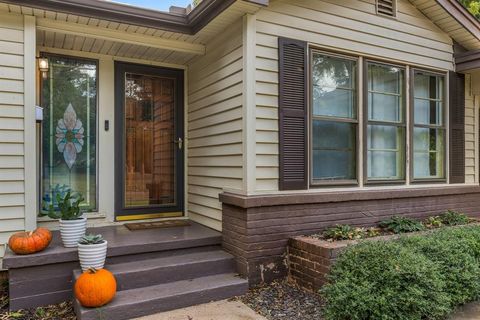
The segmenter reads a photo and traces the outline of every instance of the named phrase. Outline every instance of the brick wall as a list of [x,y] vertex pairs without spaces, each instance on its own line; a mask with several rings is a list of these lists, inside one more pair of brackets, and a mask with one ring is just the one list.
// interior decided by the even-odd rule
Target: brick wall
[[334,242],[330,247],[329,243],[306,237],[296,237],[290,239],[287,248],[288,274],[289,280],[306,289],[312,291],[318,291],[326,282],[326,275],[328,274],[340,251],[345,246],[337,247]]
[[463,186],[399,189],[384,191],[357,191],[333,193],[283,194],[256,196],[248,196],[225,193],[220,195],[223,211],[222,221],[223,247],[235,256],[239,272],[248,278],[251,284],[270,281],[287,275],[287,266],[286,249],[289,238],[319,232],[334,224],[349,224],[357,226],[366,226],[373,225],[392,215],[401,215],[420,219],[452,209],[464,212],[475,217],[480,217],[480,186]]

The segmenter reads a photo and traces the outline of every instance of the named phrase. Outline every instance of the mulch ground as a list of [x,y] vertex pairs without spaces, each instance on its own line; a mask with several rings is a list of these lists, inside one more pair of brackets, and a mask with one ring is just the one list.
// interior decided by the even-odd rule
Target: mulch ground
[[321,298],[318,294],[308,292],[294,285],[289,283],[285,280],[279,280],[267,285],[263,285],[252,289],[245,295],[239,298],[240,300],[258,313],[271,320],[295,320],[322,320],[321,311],[323,306]]
[[[289,283],[285,280],[278,280],[268,285],[264,285],[253,288],[245,295],[237,298],[258,313],[271,320],[321,320],[322,301],[319,295],[309,292]],[[27,310],[21,310],[13,312],[8,312],[8,283],[5,281],[0,281],[0,320],[76,320],[72,305],[70,302]]]
[[33,309],[25,310],[21,310],[13,312],[8,312],[8,281],[0,281],[0,320],[74,320],[76,319],[71,302],[64,302],[60,304],[56,305],[52,305],[47,307],[41,307]]

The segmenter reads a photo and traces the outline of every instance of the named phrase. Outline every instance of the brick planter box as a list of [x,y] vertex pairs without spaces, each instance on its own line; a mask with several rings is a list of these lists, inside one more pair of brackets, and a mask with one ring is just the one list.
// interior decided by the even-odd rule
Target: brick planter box
[[[439,229],[425,230],[427,231],[388,235],[383,235],[375,237],[358,240],[327,241],[306,236],[301,236],[290,238],[288,242],[287,253],[288,280],[309,291],[318,291],[326,282],[326,276],[329,272],[331,267],[342,250],[349,246],[357,244],[360,241],[386,241],[395,239],[401,236],[410,236],[428,233]],[[467,226],[480,226],[480,222],[477,221],[467,225],[451,226],[447,228],[461,228]]]
[[317,291],[326,283],[326,276],[329,272],[332,265],[340,252],[349,245],[355,244],[357,241],[342,241],[330,242],[323,240],[301,236],[292,238],[289,241],[287,249],[288,271],[288,280],[295,283],[301,287],[310,291]]
[[[349,246],[357,244],[360,241],[386,241],[397,238],[401,235],[395,234],[390,235],[383,235],[376,237],[359,240],[350,240],[328,241],[305,236],[290,238],[288,242],[287,253],[288,275],[288,280],[309,291],[318,291],[326,282],[326,276],[330,271],[331,267],[342,250]],[[434,229],[426,231],[407,233],[403,233],[402,235],[409,236],[416,235],[433,231]],[[449,227],[452,228],[461,228],[462,226]]]
[[[309,291],[318,291],[326,282],[326,276],[329,272],[331,267],[342,250],[349,246],[357,244],[360,241],[377,241],[379,240],[386,241],[397,238],[401,235],[383,235],[375,237],[359,240],[328,241],[305,236],[294,237],[289,239],[287,250],[288,276],[288,280]],[[423,231],[421,232],[413,232],[405,235],[417,235],[421,233],[426,233],[431,231]]]

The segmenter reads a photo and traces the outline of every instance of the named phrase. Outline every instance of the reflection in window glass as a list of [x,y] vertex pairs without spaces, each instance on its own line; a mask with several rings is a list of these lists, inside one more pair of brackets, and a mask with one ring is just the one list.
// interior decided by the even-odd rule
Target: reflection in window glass
[[42,106],[44,110],[44,120],[42,124],[43,139],[42,144],[42,210],[46,210],[52,203],[56,207],[56,200],[57,194],[64,195],[69,191],[82,194],[85,200],[82,204],[84,210],[91,211],[96,209],[96,135],[97,109],[97,66],[95,62],[72,58],[50,56],[48,77],[42,81]]
[[445,178],[445,138],[444,115],[444,77],[440,75],[430,74],[420,71],[414,71],[414,120],[413,143],[413,175],[414,179],[424,179]]
[[312,58],[312,102],[313,106],[312,115],[312,176],[314,181],[325,181],[356,180],[356,143],[357,121],[356,84],[356,61],[339,57],[329,56],[320,53],[314,52]]
[[327,56],[313,53],[313,69],[312,73],[313,93],[313,114],[319,116],[325,116],[356,119],[355,84],[355,79],[356,61],[348,60],[340,58]]
[[368,68],[368,111],[369,120],[392,122],[400,123],[403,122],[403,113],[404,115],[403,101],[404,70],[396,67],[369,63]]
[[369,62],[367,75],[368,83],[368,121],[367,144],[367,172],[369,180],[401,180],[405,178],[405,129],[404,116],[405,112],[404,81],[404,70],[394,66],[373,63]]

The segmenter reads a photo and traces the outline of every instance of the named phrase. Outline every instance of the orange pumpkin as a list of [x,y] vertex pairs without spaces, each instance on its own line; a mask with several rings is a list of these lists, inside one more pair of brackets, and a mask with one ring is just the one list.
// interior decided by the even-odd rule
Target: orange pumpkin
[[100,269],[98,270],[91,268],[84,272],[77,280],[74,286],[74,294],[82,306],[87,307],[100,307],[110,302],[114,298],[116,291],[116,281],[112,273],[105,269]]
[[41,251],[48,247],[52,239],[52,233],[48,229],[44,228],[37,228],[36,230],[28,232],[19,232],[12,235],[9,240],[8,244],[11,250],[17,254],[21,255],[25,255],[30,254]]

